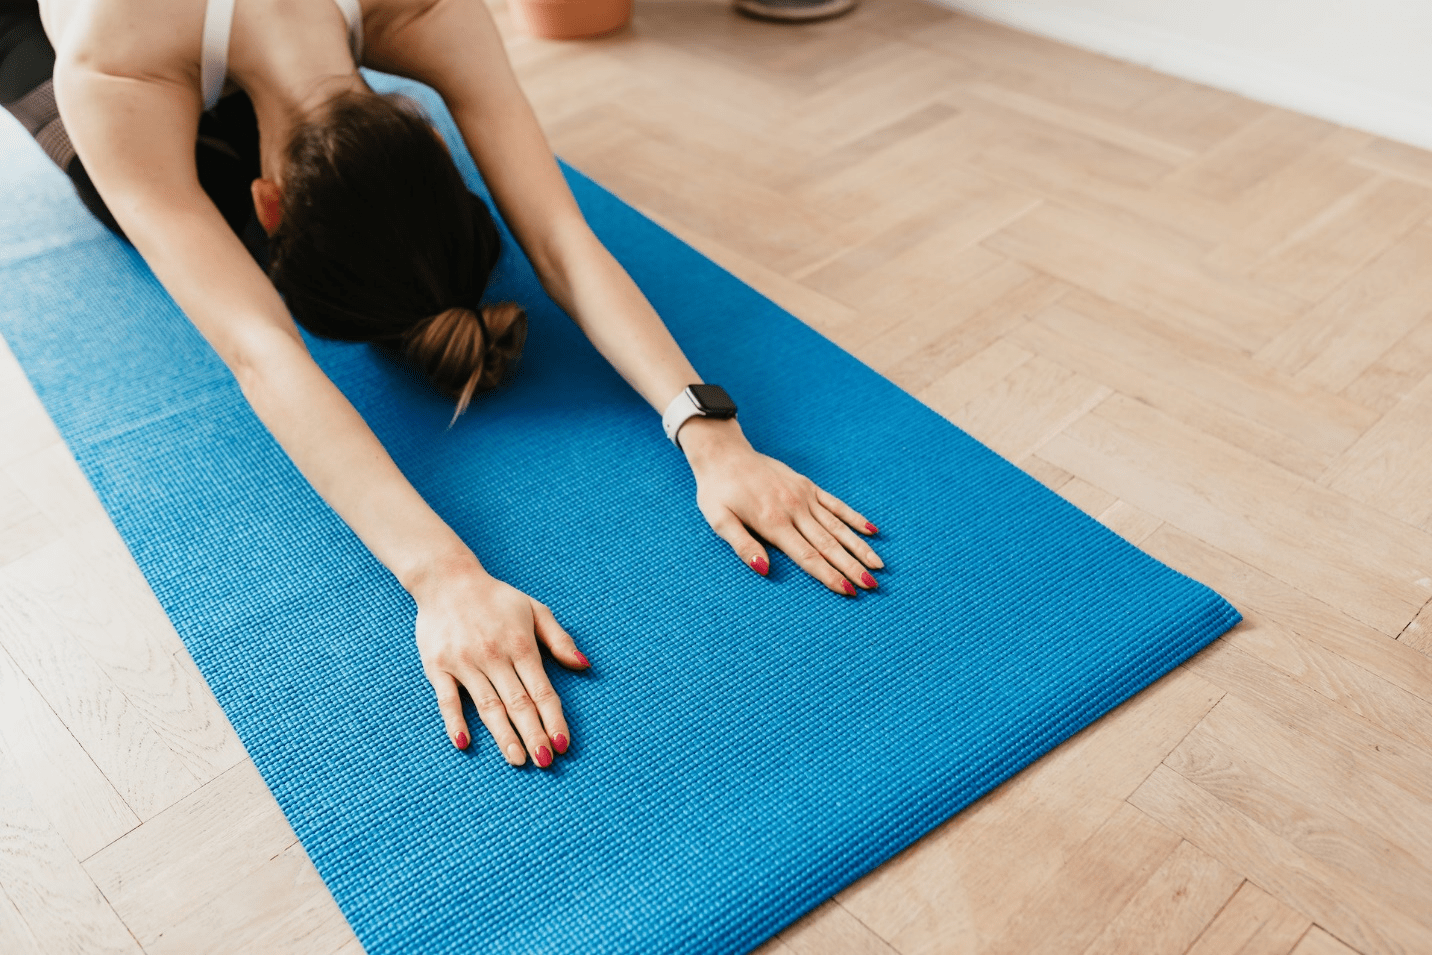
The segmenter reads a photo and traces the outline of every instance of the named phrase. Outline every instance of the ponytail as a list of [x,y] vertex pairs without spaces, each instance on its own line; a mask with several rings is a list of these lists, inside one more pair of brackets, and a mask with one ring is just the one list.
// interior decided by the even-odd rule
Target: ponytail
[[475,394],[497,386],[520,355],[526,338],[527,324],[525,311],[513,302],[482,306],[481,313],[465,307],[449,308],[416,325],[405,335],[400,349],[405,358],[418,368],[439,392],[457,400],[453,421],[466,410]]

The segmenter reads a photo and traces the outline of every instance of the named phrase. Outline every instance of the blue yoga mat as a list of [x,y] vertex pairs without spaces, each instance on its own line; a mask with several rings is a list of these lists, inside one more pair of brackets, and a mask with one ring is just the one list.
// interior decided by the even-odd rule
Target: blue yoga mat
[[[569,714],[574,748],[549,771],[509,769],[479,726],[477,745],[464,754],[448,743],[413,643],[414,603],[301,477],[250,410],[226,369],[158,286],[137,254],[97,227],[36,149],[7,128],[0,221],[0,327],[355,932],[369,952],[736,952],[752,948],[1185,659],[1240,619],[1219,595],[1147,557],[574,170],[565,173],[595,231],[641,285],[703,375],[729,388],[751,441],[858,507],[880,526],[881,589],[849,600],[829,593],[776,553],[769,580],[741,565],[696,512],[692,475],[647,408],[544,294],[511,239],[489,298],[521,301],[532,319],[526,357],[513,385],[483,398],[449,431],[450,404],[368,347],[309,340],[316,359],[366,418],[407,476],[495,574],[547,602],[594,662],[587,676],[547,667]],[[452,144],[456,130],[431,93],[404,85],[427,104]]]

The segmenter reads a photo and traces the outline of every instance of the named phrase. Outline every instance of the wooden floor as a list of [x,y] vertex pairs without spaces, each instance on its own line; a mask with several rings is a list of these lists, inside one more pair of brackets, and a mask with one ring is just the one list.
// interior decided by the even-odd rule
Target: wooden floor
[[[633,28],[603,42],[558,45],[511,36],[511,53],[559,153],[1149,553],[1221,590],[1248,621],[1191,662],[770,942],[763,955],[1006,953],[1317,955],[1432,952],[1432,251],[1432,154],[962,17],[914,0],[868,0],[856,15],[825,25],[789,29],[738,20],[720,0],[640,3]],[[0,365],[0,952],[355,952],[359,947],[7,351]]]

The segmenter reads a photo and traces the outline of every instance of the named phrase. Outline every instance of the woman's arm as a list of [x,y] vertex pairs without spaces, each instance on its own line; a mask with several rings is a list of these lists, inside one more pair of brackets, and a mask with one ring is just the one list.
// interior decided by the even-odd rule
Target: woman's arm
[[[684,387],[701,380],[646,298],[590,230],[561,174],[544,135],[510,67],[502,41],[482,0],[435,0],[403,17],[379,21],[368,57],[373,66],[426,82],[442,94],[501,212],[552,298],[570,314],[605,358],[660,413]],[[854,594],[850,580],[867,589],[876,585],[866,568],[879,569],[884,563],[855,531],[869,535],[875,529],[860,514],[779,462],[753,451],[735,420],[697,419],[682,427],[681,442],[698,480],[698,504],[708,521],[744,561],[764,574],[767,554],[750,530],[781,548],[805,570],[837,593]]]
[[533,632],[569,667],[586,663],[546,608],[485,574],[473,553],[419,496],[348,401],[313,361],[279,296],[198,184],[193,148],[199,110],[196,94],[183,84],[104,74],[64,64],[56,72],[56,92],[74,145],[106,203],[162,284],[233,372],[251,406],[309,482],[414,597],[419,607],[418,637],[428,675],[438,693],[450,738],[464,747],[466,733],[455,678],[468,686],[483,718],[511,763],[525,762],[508,714],[534,757],[558,735],[571,738],[556,697],[543,671]]

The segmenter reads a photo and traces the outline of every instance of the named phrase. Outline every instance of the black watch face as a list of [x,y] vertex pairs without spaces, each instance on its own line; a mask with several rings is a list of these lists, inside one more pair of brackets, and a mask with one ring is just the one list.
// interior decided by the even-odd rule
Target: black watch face
[[736,413],[736,406],[724,389],[718,385],[708,384],[695,384],[690,386],[690,390],[703,414],[710,417],[725,418],[733,417]]

